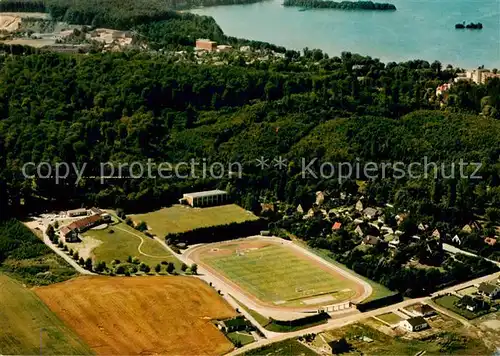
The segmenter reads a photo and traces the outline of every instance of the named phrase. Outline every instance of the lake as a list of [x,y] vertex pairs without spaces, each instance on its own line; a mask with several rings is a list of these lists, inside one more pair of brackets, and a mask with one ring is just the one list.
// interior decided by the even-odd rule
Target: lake
[[[500,68],[500,0],[459,0],[451,1],[429,0],[401,0],[387,1],[397,6],[397,11],[348,11],[329,9],[319,9],[303,11],[293,7],[286,8],[282,6],[282,0],[268,0],[261,3],[212,7],[191,10],[196,14],[212,16],[227,35],[268,42],[289,48],[300,50],[305,47],[321,49],[331,55],[339,55],[343,50],[379,58],[383,61],[401,61],[413,59],[440,60],[444,65],[448,63],[465,68],[474,68],[480,65],[490,68]],[[484,28],[480,30],[455,30],[454,25],[463,22],[481,22]]]

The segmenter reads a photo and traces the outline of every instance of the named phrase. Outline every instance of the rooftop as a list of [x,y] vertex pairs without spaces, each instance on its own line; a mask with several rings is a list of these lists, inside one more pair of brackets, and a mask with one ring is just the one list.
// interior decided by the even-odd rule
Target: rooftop
[[422,325],[427,323],[423,317],[419,316],[418,317],[414,317],[407,319],[407,321],[410,325],[414,327]]
[[102,218],[98,215],[94,215],[75,221],[66,227],[71,230],[80,229],[78,228],[86,227],[90,224],[91,224],[95,223],[101,219]]
[[227,194],[227,192],[226,191],[218,190],[209,190],[211,191],[198,192],[188,193],[184,194],[185,198],[187,196],[195,198],[202,197],[212,196],[214,195]]
[[495,285],[488,283],[483,282],[483,283],[480,284],[478,289],[479,291],[484,293],[489,294],[493,293],[498,287]]

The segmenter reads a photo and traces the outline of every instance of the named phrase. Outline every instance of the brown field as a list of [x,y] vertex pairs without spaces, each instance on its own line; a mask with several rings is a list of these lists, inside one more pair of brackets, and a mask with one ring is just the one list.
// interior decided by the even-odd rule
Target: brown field
[[49,286],[34,289],[38,296],[98,354],[128,354],[211,355],[221,355],[233,349],[231,342],[212,324],[211,320],[231,317],[237,314],[215,291],[202,281],[193,277],[118,277],[88,276]]

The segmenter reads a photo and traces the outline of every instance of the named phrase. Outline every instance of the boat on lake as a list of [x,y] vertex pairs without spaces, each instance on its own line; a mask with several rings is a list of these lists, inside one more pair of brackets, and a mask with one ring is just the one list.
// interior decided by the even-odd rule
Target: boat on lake
[[455,29],[482,29],[483,27],[482,23],[478,22],[479,23],[472,23],[472,22],[466,25],[464,21],[463,23],[459,24],[461,23],[455,25]]

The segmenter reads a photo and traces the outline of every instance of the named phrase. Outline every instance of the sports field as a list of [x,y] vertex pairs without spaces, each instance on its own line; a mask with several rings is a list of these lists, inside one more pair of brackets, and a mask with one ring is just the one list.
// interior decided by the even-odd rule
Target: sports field
[[77,355],[92,354],[91,349],[70,329],[30,290],[6,275],[0,274],[0,354],[32,354],[56,354]]
[[122,277],[86,276],[46,287],[37,288],[36,292],[42,300],[98,354],[109,355],[151,355],[155,354],[170,355],[221,355],[233,349],[233,345],[213,324],[212,319],[224,319],[237,315],[233,308],[205,283],[195,277]]
[[328,266],[322,264],[293,248],[278,242],[270,242],[259,239],[237,240],[229,243],[212,244],[193,253],[193,258],[214,271],[221,274],[236,284],[249,294],[266,303],[279,306],[302,307],[340,303],[362,294],[364,288],[353,280],[347,278]]
[[152,233],[158,236],[163,237],[170,233],[176,233],[188,231],[197,228],[222,225],[234,222],[239,223],[258,219],[255,215],[234,204],[202,208],[192,208],[187,206],[177,205],[145,214],[129,215],[137,223],[142,221],[146,222]]

